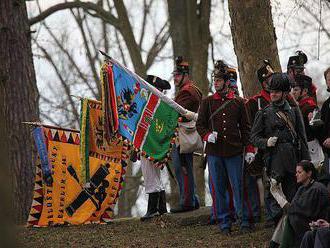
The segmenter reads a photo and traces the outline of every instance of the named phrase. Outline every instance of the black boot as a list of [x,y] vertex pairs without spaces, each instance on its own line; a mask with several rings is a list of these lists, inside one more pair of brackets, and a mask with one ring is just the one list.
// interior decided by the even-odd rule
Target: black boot
[[158,209],[158,205],[160,193],[158,192],[152,192],[154,193],[149,193],[148,201],[148,205],[147,212],[144,216],[139,219],[142,221],[146,221],[144,220],[150,219],[158,215],[159,215]]
[[159,193],[159,201],[158,210],[160,215],[165,214],[163,213],[167,213],[166,201],[166,197],[165,190],[161,191]]

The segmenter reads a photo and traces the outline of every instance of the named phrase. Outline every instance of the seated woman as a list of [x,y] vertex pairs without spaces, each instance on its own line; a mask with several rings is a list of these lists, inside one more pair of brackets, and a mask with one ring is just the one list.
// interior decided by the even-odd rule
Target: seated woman
[[[274,179],[271,179],[271,186],[270,191],[283,210],[287,215],[284,229],[281,243],[281,247],[299,247],[302,239],[305,232],[309,230],[309,223],[326,217],[328,208],[330,205],[329,194],[326,187],[322,184],[315,181],[316,175],[316,171],[314,165],[309,161],[303,160],[296,166],[296,173],[297,183],[301,184],[291,203],[287,201],[283,193],[281,185],[277,183]],[[273,242],[271,246],[276,247]]]

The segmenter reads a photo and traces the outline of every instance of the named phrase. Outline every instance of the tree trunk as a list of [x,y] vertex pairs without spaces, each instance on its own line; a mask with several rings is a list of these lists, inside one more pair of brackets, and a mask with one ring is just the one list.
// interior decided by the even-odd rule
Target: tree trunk
[[37,88],[30,41],[30,32],[26,10],[25,1],[2,0],[0,3],[0,59],[1,63],[0,72],[0,99],[4,108],[4,118],[0,120],[6,127],[6,133],[9,143],[8,147],[9,153],[10,171],[13,190],[13,207],[16,221],[21,223],[26,221],[32,198],[31,193],[33,187],[34,171],[34,159],[35,152],[30,131],[27,125],[22,124],[23,121],[34,121],[38,120],[38,92]]
[[245,97],[249,97],[257,93],[261,89],[261,85],[257,81],[256,71],[261,64],[263,59],[270,59],[275,71],[281,71],[280,62],[279,60],[275,29],[273,25],[270,0],[248,0],[244,1],[236,0],[228,0],[231,21],[231,29],[235,51],[238,61],[238,68],[243,92]]
[[[170,31],[173,47],[174,57],[181,55],[189,62],[191,71],[191,78],[201,90],[204,96],[208,95],[209,83],[207,76],[208,62],[208,49],[211,38],[209,29],[211,4],[209,0],[196,1],[186,0],[178,1],[172,0],[168,0],[168,11],[170,23]],[[198,163],[194,163],[194,170],[197,188],[197,192],[201,200],[201,205],[205,205],[205,188],[204,171],[198,167]]]
[[173,47],[174,57],[181,55],[189,62],[191,69],[191,77],[202,91],[205,96],[208,92],[209,81],[207,77],[208,59],[208,49],[211,38],[209,26],[210,22],[210,13],[211,5],[209,0],[202,0],[198,5],[198,1],[184,0],[180,1],[168,0],[168,11],[170,23],[170,31]]

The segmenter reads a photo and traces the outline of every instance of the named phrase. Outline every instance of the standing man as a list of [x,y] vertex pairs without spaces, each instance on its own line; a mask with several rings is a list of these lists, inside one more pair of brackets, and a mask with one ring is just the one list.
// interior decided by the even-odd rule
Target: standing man
[[[250,227],[246,205],[243,206],[242,179],[243,175],[242,168],[244,146],[248,145],[250,127],[244,102],[242,98],[235,96],[234,91],[229,90],[229,84],[227,71],[216,67],[213,73],[213,80],[216,93],[203,99],[199,112],[196,126],[199,134],[207,143],[206,148],[207,159],[210,178],[213,183],[209,184],[211,193],[214,192],[213,201],[220,224],[220,229],[224,234],[229,235],[231,231],[231,222],[229,206],[227,199],[227,182],[229,182],[233,190],[234,202],[236,213],[240,220],[241,231],[246,232],[250,231]],[[214,188],[210,188],[212,184]]]
[[[153,163],[153,162],[141,156],[141,166],[142,174],[144,179],[145,191],[148,196],[148,202],[147,213],[139,220],[144,221],[150,219],[158,215],[163,215],[161,214],[167,213],[166,202],[165,189],[160,176],[160,168],[156,168]],[[158,77],[152,75],[148,75],[146,81],[161,91],[171,88],[169,82]],[[133,157],[137,157],[137,154],[135,153]],[[133,159],[134,163],[137,159]]]
[[[180,146],[174,146],[172,154],[172,159],[175,170],[175,174],[179,187],[180,200],[178,208],[171,208],[170,212],[175,213],[189,211],[194,210],[199,208],[199,200],[196,194],[196,188],[194,179],[193,168],[193,153],[180,153]],[[189,113],[195,113],[198,111],[201,99],[202,99],[202,93],[189,77],[189,63],[183,60],[182,56],[176,57],[176,68],[173,73],[174,79],[174,83],[178,90],[175,101],[184,108],[188,110]],[[189,120],[183,116],[182,118],[182,122],[188,122]]]
[[271,104],[258,112],[255,118],[251,133],[251,141],[257,148],[263,151],[267,169],[268,175],[275,179],[282,184],[284,194],[290,202],[297,191],[297,186],[295,178],[296,168],[297,162],[303,160],[310,160],[305,132],[304,125],[300,111],[297,107],[291,107],[286,99],[290,89],[290,81],[286,73],[274,73],[270,80],[269,87]]
[[293,88],[292,88],[291,92],[294,98],[298,103],[301,111],[305,127],[306,134],[307,138],[307,141],[311,141],[311,140],[315,139],[315,135],[314,135],[312,127],[309,124],[310,120],[312,119],[313,111],[317,108],[317,104],[312,96],[312,80],[313,79],[308,76],[300,74],[296,74],[294,78],[294,81],[292,85]]
[[[296,74],[297,75],[305,75],[305,66],[303,66],[307,63],[308,59],[307,55],[302,51],[298,50],[297,52],[296,50],[296,55],[289,57],[288,63],[287,66],[287,73],[291,81],[295,81]],[[312,82],[311,89],[311,95],[314,99],[316,103],[317,98],[316,97],[316,87]]]
[[[328,172],[330,172],[329,170],[330,166],[330,96],[323,104],[321,110],[321,119],[322,119],[324,123],[324,127],[323,129],[321,143],[323,147],[325,155],[327,156],[328,164]],[[327,91],[330,92],[330,66],[324,73],[325,81],[326,81]]]
[[[257,70],[257,76],[262,89],[259,93],[253,96],[247,101],[246,105],[249,118],[251,123],[253,124],[256,114],[260,110],[264,109],[270,102],[270,96],[267,87],[269,81],[274,71],[268,59],[263,60],[262,66]],[[250,203],[252,210],[253,216],[256,222],[260,216],[260,202],[256,176],[252,176],[248,175],[246,182],[248,194],[248,199]],[[266,214],[266,218],[265,227],[269,227],[274,226],[273,213],[271,212],[277,212],[280,210],[273,210],[274,204],[277,208],[278,205],[270,193],[269,189],[270,185],[263,179],[264,191],[264,198]],[[256,155],[254,161],[247,165],[248,173],[253,170],[254,174],[262,176],[265,167],[263,159],[263,155],[262,150],[256,149]]]

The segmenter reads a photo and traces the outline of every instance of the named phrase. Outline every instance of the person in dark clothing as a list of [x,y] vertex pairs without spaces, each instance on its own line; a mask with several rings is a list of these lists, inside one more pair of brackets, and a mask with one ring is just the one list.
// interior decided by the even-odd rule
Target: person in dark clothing
[[[254,146],[263,151],[268,175],[274,178],[282,184],[283,190],[285,195],[290,202],[293,198],[297,189],[297,185],[295,181],[295,170],[297,162],[303,159],[310,160],[305,133],[304,125],[299,108],[290,106],[286,99],[289,93],[291,84],[287,75],[283,73],[274,73],[269,84],[269,88],[271,101],[270,105],[257,113],[251,132],[251,141]],[[281,216],[279,212],[277,218]]]
[[301,243],[300,248],[326,248],[330,247],[330,224],[326,220],[320,219],[315,222],[310,223],[312,230],[305,233]]
[[297,182],[300,186],[293,199],[289,202],[286,198],[282,190],[282,184],[277,182],[275,179],[271,178],[271,192],[281,207],[287,215],[283,236],[281,243],[281,247],[300,247],[300,246],[304,233],[310,229],[309,223],[316,220],[326,218],[328,213],[328,208],[330,205],[329,193],[324,185],[315,181],[316,177],[316,170],[313,164],[310,161],[304,160],[297,164],[296,173]]
[[[267,85],[274,71],[269,60],[265,59],[260,67],[257,71],[257,76],[262,89],[259,93],[251,97],[246,103],[247,110],[249,118],[252,124],[258,111],[263,109],[270,104],[270,97]],[[263,159],[262,150],[256,149],[255,156],[255,160],[245,166],[248,172],[254,176],[249,176],[247,179],[247,187],[249,192],[255,191],[256,183],[256,179],[257,178],[253,175],[262,176],[265,167]],[[265,227],[269,227],[274,226],[274,221],[272,217],[273,216],[272,212],[278,212],[279,210],[272,211],[272,206],[278,207],[277,203],[273,204],[271,203],[275,201],[269,191],[270,184],[263,179],[264,193],[264,198],[266,214],[266,218]],[[253,202],[252,206],[258,204],[258,202]],[[254,207],[254,212],[258,209],[258,207]],[[257,215],[254,213],[254,216]]]
[[[216,66],[213,72],[213,79],[216,92],[212,95],[207,97],[202,101],[198,116],[196,127],[199,134],[207,143],[205,151],[207,158],[209,173],[209,179],[212,183],[209,184],[213,202],[213,206],[215,206],[215,213],[220,223],[220,228],[223,233],[227,235],[231,233],[231,222],[229,206],[227,199],[227,181],[229,181],[233,190],[235,210],[237,215],[241,221],[240,225],[242,233],[250,231],[250,226],[248,218],[247,205],[242,203],[242,159],[248,159],[247,156],[243,157],[244,148],[248,145],[250,128],[250,124],[248,118],[245,105],[243,99],[235,95],[234,91],[230,90],[227,70],[224,70],[222,66]],[[247,155],[250,151],[250,156],[254,156],[248,148],[246,148]]]
[[307,140],[312,162],[317,169],[320,178],[328,175],[323,169],[324,159],[324,155],[321,147],[319,141],[323,126],[323,123],[319,117],[318,118],[315,116],[319,115],[318,107],[312,92],[312,78],[301,74],[297,74],[293,83],[292,86],[293,87],[291,92],[295,99],[298,103],[302,114],[305,127],[306,134]]
[[[197,195],[193,172],[193,153],[184,153],[180,151],[180,139],[179,143],[173,147],[172,154],[172,159],[175,170],[175,174],[179,187],[180,200],[178,208],[171,208],[169,212],[176,213],[194,210],[199,208],[199,200]],[[189,65],[181,56],[176,59],[176,68],[173,73],[175,86],[179,88],[176,95],[175,100],[177,103],[187,110],[187,114],[181,117],[183,122],[187,122],[194,118],[189,118],[190,115],[194,116],[198,110],[202,97],[202,93],[189,77]]]
[[[287,68],[287,73],[291,81],[294,81],[296,76],[299,75],[305,75],[305,66],[303,66],[307,63],[308,59],[307,55],[302,51],[298,50],[295,54],[294,56],[290,56],[288,61]],[[317,89],[314,83],[312,83],[310,89],[311,95],[314,99],[317,103],[316,90]]]
[[313,79],[308,76],[300,74],[297,74],[294,78],[294,80],[292,86],[292,94],[298,103],[303,117],[305,128],[307,140],[308,141],[315,139],[315,129],[312,128],[309,123],[312,118],[314,109],[317,109],[317,104],[314,98],[310,95],[312,95],[311,88],[312,90],[312,80]]
[[[330,96],[323,104],[321,108],[321,118],[324,123],[324,126],[322,134],[321,140],[320,140],[323,147],[324,152],[327,157],[327,162],[328,172],[330,171],[329,168],[330,168],[329,163],[330,165]],[[330,91],[330,66],[324,73],[324,77],[326,82],[327,90],[329,93]]]

